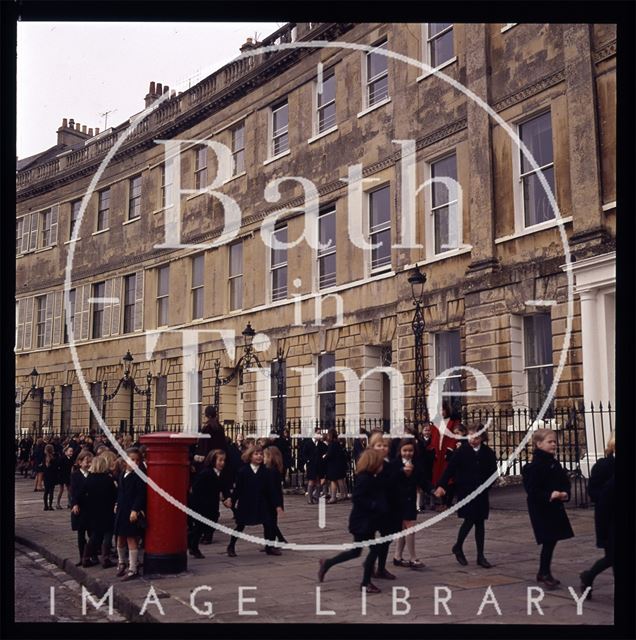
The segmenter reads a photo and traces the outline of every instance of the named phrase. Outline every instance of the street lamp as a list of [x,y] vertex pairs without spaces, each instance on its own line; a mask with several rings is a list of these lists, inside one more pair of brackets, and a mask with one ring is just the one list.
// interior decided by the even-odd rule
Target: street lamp
[[39,374],[36,368],[34,367],[30,375],[32,381],[31,386],[24,398],[19,402],[15,400],[15,408],[19,408],[23,406],[27,401],[30,396],[34,395],[35,391],[37,387],[37,382]]
[[415,340],[414,348],[415,364],[415,385],[414,420],[416,429],[422,424],[428,413],[425,394],[426,380],[424,358],[424,335],[425,325],[423,309],[424,286],[426,282],[426,275],[420,271],[419,267],[415,267],[408,278],[408,282],[411,286],[413,303],[415,309],[412,321],[412,329]]
[[[244,371],[250,367],[253,363],[263,370],[263,365],[254,351],[253,342],[256,333],[249,321],[242,333],[244,340],[243,353],[230,373],[225,377],[220,377],[220,360],[216,359],[214,364],[215,372],[214,405],[218,415],[220,399],[220,387],[228,384],[238,377],[238,384],[242,386]],[[284,353],[282,347],[277,349],[276,368],[277,392],[277,405],[278,409],[276,419],[276,430],[280,434],[284,428],[285,418],[282,401],[284,394]]]
[[146,411],[144,433],[150,432],[150,412],[152,375],[149,371],[146,377],[147,386],[145,390],[137,386],[134,379],[131,375],[132,365],[134,359],[129,350],[126,353],[121,359],[123,371],[123,375],[119,380],[117,385],[113,392],[109,394],[107,392],[107,382],[104,383],[104,389],[102,409],[102,419],[106,421],[106,404],[116,397],[121,388],[131,389],[129,413],[129,432],[131,436],[134,434],[133,419],[134,415],[134,397],[133,392],[146,397]]

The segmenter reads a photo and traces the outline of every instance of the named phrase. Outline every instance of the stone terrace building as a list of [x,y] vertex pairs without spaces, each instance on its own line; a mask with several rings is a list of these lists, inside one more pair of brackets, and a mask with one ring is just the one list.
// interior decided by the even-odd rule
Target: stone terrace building
[[[106,382],[111,391],[122,374],[121,357],[130,349],[135,380],[144,389],[146,373],[152,373],[152,423],[182,424],[182,329],[234,330],[238,337],[248,322],[272,342],[259,356],[268,367],[281,346],[285,355],[287,419],[301,417],[301,375],[293,368],[345,366],[359,373],[386,364],[401,370],[406,384],[406,416],[412,416],[414,385],[413,303],[407,277],[416,264],[428,275],[425,287],[425,354],[429,378],[454,365],[474,366],[487,375],[493,387],[492,398],[464,398],[468,406],[539,407],[557,369],[566,330],[567,302],[566,260],[558,225],[534,170],[501,126],[471,100],[437,76],[376,52],[333,47],[258,51],[279,42],[315,41],[356,43],[396,52],[438,68],[486,101],[528,146],[555,195],[574,262],[575,297],[571,340],[555,399],[556,405],[613,400],[616,28],[611,25],[557,24],[289,24],[260,43],[247,42],[241,50],[254,55],[237,59],[181,94],[151,82],[145,105],[168,90],[168,98],[133,131],[101,173],[73,241],[70,235],[92,178],[130,122],[96,133],[64,120],[54,148],[19,163],[17,175],[16,387],[19,400],[32,384],[29,374],[35,365],[45,399],[55,386],[53,430],[94,426],[71,357],[64,320],[64,276],[69,250],[74,249],[69,301],[79,362],[98,406]],[[206,187],[216,176],[216,155],[210,147],[192,141],[181,144],[179,177],[164,161],[164,139],[220,141],[233,151],[233,172],[216,190],[239,204],[243,220],[234,240],[212,248],[160,248],[176,179],[183,190]],[[318,188],[320,238],[334,241],[329,249],[316,251],[303,240],[288,250],[271,251],[263,242],[260,229],[265,216],[283,211],[274,233],[280,241],[299,239],[306,224],[300,183],[290,180],[280,183],[280,198],[266,197],[267,184],[286,175],[310,179]],[[217,194],[180,194],[182,244],[210,243],[220,237],[225,213]],[[415,141],[415,185],[434,178],[455,178],[462,189],[456,192],[430,180],[415,196],[417,248],[400,247],[406,174],[400,160],[407,140]],[[220,418],[235,421],[272,420],[273,406],[256,408],[254,375],[247,373],[242,387],[235,381],[221,388]],[[196,366],[202,406],[213,401],[216,358],[226,376],[235,364],[217,333],[202,333]],[[392,417],[387,375],[375,372],[361,387],[360,410],[362,417]],[[315,394],[318,418],[343,417],[346,397],[342,376],[327,376]],[[371,251],[354,245],[347,230],[349,207],[361,206],[365,239],[385,244]],[[16,426],[24,430],[49,415],[37,393],[16,414]],[[130,420],[130,390],[123,390],[107,407],[110,426]],[[363,177],[357,201],[344,179],[359,164]],[[475,379],[465,373],[447,382],[450,388],[474,389]],[[143,425],[145,398],[134,394],[134,424]],[[151,342],[146,335],[157,329],[170,329]]]

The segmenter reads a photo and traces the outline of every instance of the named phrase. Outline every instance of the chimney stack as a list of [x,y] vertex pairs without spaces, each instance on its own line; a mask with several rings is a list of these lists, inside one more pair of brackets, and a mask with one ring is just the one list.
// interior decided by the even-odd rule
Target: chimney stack
[[240,51],[242,54],[245,50],[246,51],[252,50],[258,47],[257,46],[251,37],[247,37],[246,42],[240,47]]
[[61,146],[72,146],[84,141],[91,137],[92,137],[92,129],[87,129],[87,125],[82,125],[74,120],[74,118],[63,118],[61,126],[57,129],[57,144]]

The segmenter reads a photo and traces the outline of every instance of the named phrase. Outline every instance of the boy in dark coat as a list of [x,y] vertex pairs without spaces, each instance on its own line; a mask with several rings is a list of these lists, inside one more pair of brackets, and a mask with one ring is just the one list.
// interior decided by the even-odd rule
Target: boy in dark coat
[[[432,475],[436,452],[435,452],[432,435],[433,425],[430,423],[424,423],[422,430],[417,439],[417,460],[423,478],[432,488]],[[418,490],[418,512],[424,512],[426,504],[430,502],[430,496],[426,491]]]
[[[461,501],[484,484],[497,470],[496,455],[483,441],[483,435],[478,433],[484,426],[479,424],[479,428],[469,428],[468,439],[456,449],[450,458],[447,466],[439,481],[435,495],[442,498],[448,489],[450,480],[454,478],[458,501]],[[477,564],[485,568],[493,567],[484,556],[485,532],[485,521],[489,515],[489,488],[485,488],[469,502],[458,510],[458,517],[465,519],[459,530],[457,540],[452,550],[458,562],[465,567],[468,563],[463,551],[463,544],[470,530],[475,526],[475,538],[477,550]]]
[[[93,454],[86,450],[79,453],[76,462],[77,469],[72,472],[70,486],[71,516],[71,526],[72,530],[77,532],[77,541],[79,553],[79,561],[75,566],[81,566],[84,561],[84,553],[89,533],[89,512],[84,489],[89,473],[89,469],[93,458]],[[97,559],[92,555],[88,560],[93,564],[97,564]]]
[[556,434],[550,429],[538,429],[533,434],[532,442],[535,447],[532,462],[523,467],[522,472],[524,487],[526,491],[529,516],[537,543],[542,546],[539,571],[536,580],[552,590],[561,583],[551,575],[551,563],[554,550],[558,541],[570,538],[574,536],[563,502],[569,500],[570,484],[567,474],[555,457],[557,446]]
[[322,433],[319,427],[316,427],[313,439],[305,442],[303,454],[306,461],[306,475],[308,482],[308,504],[314,504],[318,501],[326,473],[326,463],[323,457],[327,452],[327,446],[322,440]]
[[[277,510],[280,514],[283,508],[273,484],[273,477],[263,463],[264,455],[262,447],[258,446],[252,446],[243,455],[243,459],[246,464],[239,470],[231,499],[231,504],[234,511],[237,525],[234,531],[241,532],[246,526],[263,525],[264,537],[268,540],[275,540],[275,528],[272,518],[272,512]],[[237,538],[232,535],[227,550],[228,556],[236,557],[235,547]],[[265,550],[268,555],[281,555],[280,549],[267,545]]]
[[584,592],[589,586],[588,598],[591,598],[593,582],[598,574],[610,567],[614,568],[615,528],[615,461],[614,457],[615,451],[614,434],[609,439],[606,449],[606,457],[598,460],[591,471],[587,490],[595,505],[595,519],[596,541],[597,546],[605,551],[604,557],[596,561],[589,570],[585,570],[580,575],[581,587]]

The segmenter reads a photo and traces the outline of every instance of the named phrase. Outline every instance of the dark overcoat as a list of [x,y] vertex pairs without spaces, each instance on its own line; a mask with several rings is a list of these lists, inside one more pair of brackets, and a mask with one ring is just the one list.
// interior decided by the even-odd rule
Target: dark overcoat
[[425,438],[420,435],[417,440],[418,444],[416,452],[417,457],[423,478],[427,480],[430,484],[432,481],[432,475],[436,452],[433,447],[432,438]]
[[115,535],[130,537],[135,537],[142,534],[141,528],[135,523],[130,523],[130,517],[131,511],[146,511],[146,493],[147,487],[143,480],[133,471],[127,474],[124,470],[119,476],[118,483],[117,503],[116,508],[114,530]]
[[419,486],[428,491],[430,484],[424,479],[421,468],[416,460],[414,460],[414,469],[409,477],[404,471],[404,464],[401,457],[397,457],[389,463],[389,467],[393,467],[391,471],[395,478],[396,495],[399,506],[400,520],[406,520],[413,521],[417,519],[417,487]]
[[71,473],[70,490],[70,502],[72,507],[79,506],[79,514],[71,513],[71,527],[73,531],[85,530],[89,529],[89,521],[88,517],[89,513],[84,489],[87,479],[79,469]]
[[279,507],[284,508],[284,497],[282,483],[283,479],[281,473],[274,467],[272,467],[267,470],[271,476],[271,479],[274,496],[274,512],[278,506]]
[[322,455],[327,454],[327,445],[321,440],[317,442],[312,439],[306,442],[304,450],[304,454],[306,462],[306,471],[307,479],[315,481],[326,476],[326,462]]
[[113,479],[109,473],[90,473],[84,484],[83,489],[85,503],[87,507],[89,528],[92,531],[96,531],[109,532],[113,530],[114,518],[114,508],[117,497],[117,488]]
[[347,473],[347,458],[344,450],[340,443],[336,440],[327,444],[326,459],[326,478],[330,481],[335,481],[346,478]]
[[195,511],[204,517],[215,521],[219,516],[220,495],[222,494],[224,499],[230,497],[231,481],[230,475],[224,469],[218,476],[216,472],[213,468],[208,466],[203,468],[196,476],[193,482],[189,497],[190,507]]
[[537,544],[567,539],[574,536],[563,502],[559,500],[550,501],[550,495],[555,491],[570,493],[570,483],[566,473],[554,456],[539,449],[535,449],[532,462],[523,467],[522,472],[524,487],[527,493],[527,501],[530,520],[532,525]]
[[43,474],[43,479],[45,486],[52,487],[58,484],[59,479],[60,461],[58,455],[54,454],[50,461],[48,466],[44,461],[42,470],[44,475]]
[[383,519],[387,514],[389,509],[383,480],[378,476],[363,472],[356,476],[352,497],[352,508],[349,519],[349,530],[353,535],[367,539],[371,538],[380,527]]
[[613,454],[598,460],[591,470],[587,491],[595,505],[595,519],[596,541],[597,546],[612,551],[614,546],[615,519],[614,490],[615,458]]
[[238,472],[234,489],[232,493],[232,503],[237,524],[250,526],[260,524],[269,525],[272,520],[272,514],[280,504],[275,489],[272,475],[262,463],[255,474],[250,464],[246,464]]
[[403,474],[401,468],[385,460],[384,465],[378,476],[381,487],[385,494],[387,505],[387,511],[382,516],[379,521],[378,528],[382,536],[401,531],[402,527],[402,506],[400,492],[400,474]]
[[58,484],[69,485],[70,481],[73,464],[73,457],[69,458],[65,454],[60,457],[59,463]]
[[[468,442],[464,441],[453,453],[450,457],[446,468],[438,484],[447,491],[451,480],[454,480],[454,484],[458,501],[462,500],[482,485],[497,469],[496,456],[493,450],[485,444],[481,444],[477,453]],[[475,521],[486,520],[489,515],[489,488],[485,488],[468,503],[458,510],[458,517],[471,519]]]

